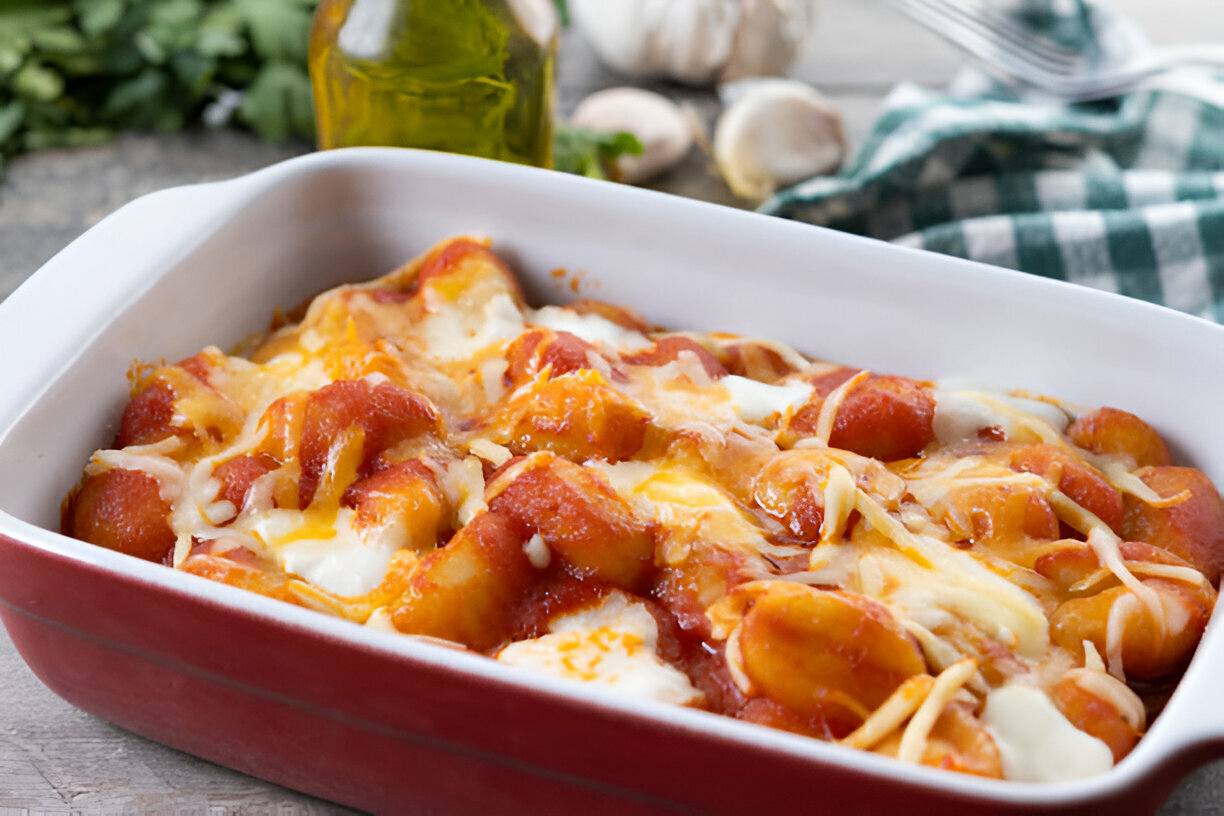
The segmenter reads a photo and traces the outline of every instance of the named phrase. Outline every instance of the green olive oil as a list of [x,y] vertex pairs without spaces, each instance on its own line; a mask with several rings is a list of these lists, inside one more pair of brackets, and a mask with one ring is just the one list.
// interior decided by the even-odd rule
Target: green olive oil
[[552,0],[322,0],[317,10],[311,40],[310,61],[320,149],[365,145],[418,147],[548,167],[552,164],[553,90],[556,43],[555,20],[536,14],[524,22],[524,12]]

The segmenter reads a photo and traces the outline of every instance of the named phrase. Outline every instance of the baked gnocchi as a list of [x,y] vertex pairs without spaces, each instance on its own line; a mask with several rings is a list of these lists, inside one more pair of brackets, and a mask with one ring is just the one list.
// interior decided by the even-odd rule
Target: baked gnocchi
[[1022,392],[922,381],[815,360],[779,343],[727,334],[657,331],[628,308],[592,301],[531,308],[507,266],[480,240],[457,237],[380,279],[323,292],[243,358],[210,348],[176,364],[134,364],[130,396],[111,448],[95,452],[63,506],[62,530],[88,542],[373,627],[452,642],[506,664],[712,712],[933,766],[1019,781],[1057,781],[1104,772],[1133,748],[1191,657],[1213,608],[1224,554],[1224,501],[1202,472],[1175,464],[1156,429],[1115,407],[1086,410]]

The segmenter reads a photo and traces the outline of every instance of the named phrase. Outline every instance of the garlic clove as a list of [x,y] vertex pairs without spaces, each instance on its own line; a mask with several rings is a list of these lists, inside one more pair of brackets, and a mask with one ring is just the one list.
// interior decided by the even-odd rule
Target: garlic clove
[[628,132],[633,134],[644,147],[640,155],[623,155],[617,161],[621,180],[631,184],[643,182],[664,172],[680,162],[691,149],[693,138],[688,121],[677,105],[659,94],[636,88],[622,87],[602,90],[590,95],[579,104],[570,121],[573,126],[599,132]]
[[841,115],[830,101],[811,86],[797,80],[777,79],[754,79],[740,82],[728,88],[729,103],[716,124],[714,139],[714,155],[717,166],[733,192],[746,199],[762,201],[778,189],[810,177],[836,171],[846,154],[846,143]]
[[606,66],[629,77],[663,77],[693,84],[713,84],[730,58],[746,3],[759,0],[567,0],[571,19]]
[[726,83],[749,77],[784,76],[793,64],[812,31],[816,15],[816,0],[742,0],[744,16],[737,27],[731,52],[721,72],[720,81]]

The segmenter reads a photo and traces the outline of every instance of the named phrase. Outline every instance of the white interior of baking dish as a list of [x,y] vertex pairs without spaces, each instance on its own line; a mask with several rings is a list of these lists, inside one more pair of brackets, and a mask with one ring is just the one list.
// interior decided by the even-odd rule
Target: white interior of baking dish
[[[0,429],[0,533],[156,582],[211,594],[285,621],[514,682],[515,670],[467,655],[364,629],[75,542],[56,534],[59,504],[92,450],[109,443],[127,395],[126,370],[133,360],[180,359],[211,343],[225,348],[266,325],[273,308],[292,306],[329,285],[380,275],[443,238],[462,233],[489,234],[537,303],[586,296],[634,306],[652,322],[674,328],[715,329],[780,339],[813,356],[921,378],[961,377],[1045,393],[1086,405],[1110,404],[1144,416],[1162,432],[1177,456],[1224,484],[1224,327],[1124,298],[693,201],[521,167],[416,151],[367,149],[306,156],[230,182],[174,189],[140,199],[107,218],[62,252],[0,306]],[[1109,775],[1080,783],[1036,786],[988,781],[920,768],[708,715],[653,703],[620,702],[680,726],[701,728],[811,756],[834,765],[871,769],[957,793],[1036,804],[1081,801],[1135,783],[1179,750],[1224,736],[1224,708],[1212,686],[1224,669],[1224,645],[1217,621],[1169,708],[1131,756]],[[611,704],[603,692],[544,681],[558,693]],[[579,296],[564,282],[579,279]]]

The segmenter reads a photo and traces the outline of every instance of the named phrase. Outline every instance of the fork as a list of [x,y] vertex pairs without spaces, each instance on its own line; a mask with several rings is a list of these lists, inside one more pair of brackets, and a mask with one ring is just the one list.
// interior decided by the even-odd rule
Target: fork
[[1224,47],[1216,44],[1187,45],[1157,49],[1134,22],[1105,6],[1084,2],[1084,21],[1091,36],[1085,49],[1075,49],[1059,43],[998,4],[996,0],[890,0],[896,8],[1006,76],[1070,103],[1114,96],[1136,87],[1141,81],[1179,65],[1198,64],[1224,66]]

